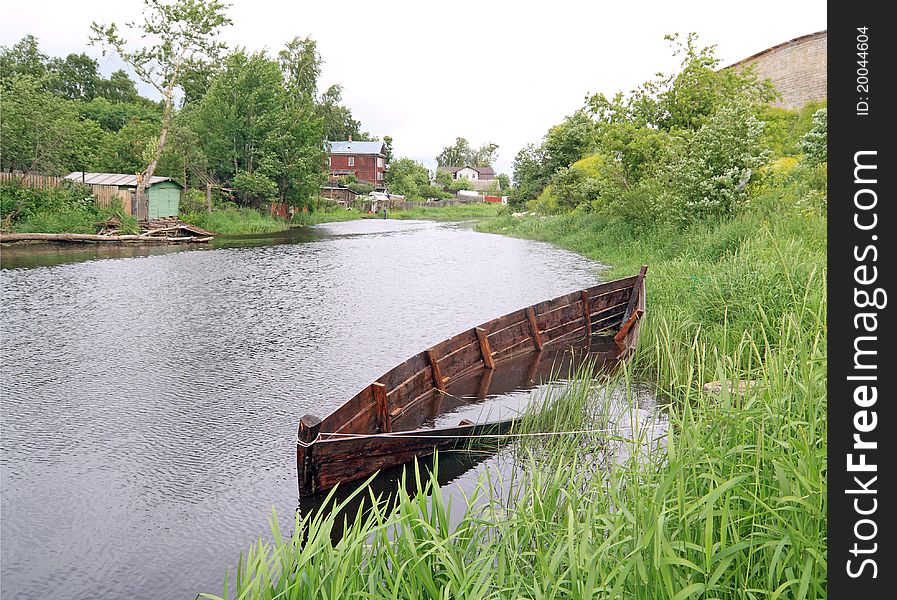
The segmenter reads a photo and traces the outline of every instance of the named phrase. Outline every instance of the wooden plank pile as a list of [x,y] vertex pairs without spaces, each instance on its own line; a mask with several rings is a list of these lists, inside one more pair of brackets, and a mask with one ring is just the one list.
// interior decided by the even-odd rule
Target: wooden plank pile
[[106,221],[102,230],[96,234],[56,233],[0,233],[0,243],[12,242],[37,241],[92,243],[101,242],[153,244],[162,243],[207,243],[215,237],[213,233],[193,225],[182,222],[176,217],[167,217],[138,223],[140,234],[124,234],[120,233],[121,221],[115,218]]

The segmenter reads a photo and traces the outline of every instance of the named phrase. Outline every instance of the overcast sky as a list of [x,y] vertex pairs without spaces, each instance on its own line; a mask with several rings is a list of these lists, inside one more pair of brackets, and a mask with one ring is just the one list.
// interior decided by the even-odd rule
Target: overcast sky
[[[747,4],[712,1],[583,1],[551,0],[535,3],[457,0],[452,2],[349,0],[328,1],[233,0],[229,13],[234,23],[222,36],[229,45],[275,53],[293,36],[313,36],[324,60],[321,90],[336,82],[344,87],[344,100],[365,129],[376,136],[392,135],[396,156],[409,156],[434,168],[436,154],[460,135],[476,145],[491,141],[499,144],[497,170],[510,173],[514,156],[526,143],[538,142],[548,129],[581,106],[587,93],[629,91],[658,72],[671,73],[677,67],[664,34],[697,32],[703,45],[717,44],[717,55],[726,65],[791,38],[826,29],[826,3],[821,0],[756,0]],[[38,38],[43,52],[55,57],[83,51],[98,58],[105,74],[122,65],[86,44],[91,21],[124,23],[139,17],[143,0],[26,1],[5,3],[0,31],[0,45],[9,46],[30,32]]]

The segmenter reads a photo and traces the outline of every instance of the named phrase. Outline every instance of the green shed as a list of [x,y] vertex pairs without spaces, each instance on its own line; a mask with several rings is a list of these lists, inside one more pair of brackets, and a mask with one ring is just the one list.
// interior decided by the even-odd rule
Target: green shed
[[153,176],[146,191],[148,206],[145,211],[138,207],[136,198],[137,176],[125,174],[73,172],[66,176],[66,179],[83,183],[88,185],[112,188],[117,188],[118,194],[123,200],[125,211],[141,220],[178,216],[180,198],[183,186],[169,177]]

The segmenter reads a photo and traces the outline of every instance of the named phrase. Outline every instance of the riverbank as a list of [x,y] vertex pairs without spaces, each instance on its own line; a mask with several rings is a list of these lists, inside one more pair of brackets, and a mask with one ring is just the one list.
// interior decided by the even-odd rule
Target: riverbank
[[[725,219],[698,222],[685,229],[666,224],[637,230],[622,220],[588,213],[557,216],[499,216],[476,225],[478,230],[550,242],[613,266],[606,278],[633,274],[641,263],[649,263],[647,316],[632,372],[668,399],[669,434],[662,452],[626,458],[596,473],[578,469],[581,452],[562,445],[541,448],[527,463],[528,490],[509,507],[497,491],[486,489],[488,513],[472,501],[461,524],[450,530],[441,494],[401,497],[395,513],[376,511],[356,521],[336,547],[330,544],[329,529],[339,526],[331,516],[298,523],[292,541],[275,532],[273,546],[256,546],[243,560],[238,594],[261,580],[268,591],[295,590],[301,584],[285,573],[302,571],[302,589],[329,589],[335,597],[363,593],[372,598],[425,595],[527,597],[564,590],[564,597],[686,598],[697,593],[731,599],[750,589],[792,597],[825,596],[826,554],[825,230],[824,204],[806,202],[824,196],[825,181],[799,172],[770,181],[754,193],[750,207]],[[722,392],[714,395],[703,390],[710,381],[723,381]]]

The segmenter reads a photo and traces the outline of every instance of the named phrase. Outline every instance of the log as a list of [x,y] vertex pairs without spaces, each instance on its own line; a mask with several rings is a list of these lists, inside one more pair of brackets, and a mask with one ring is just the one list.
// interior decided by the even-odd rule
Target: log
[[146,243],[170,242],[179,243],[203,243],[212,240],[212,236],[198,237],[156,237],[130,234],[120,235],[81,234],[71,233],[11,233],[9,234],[0,234],[0,243],[31,241],[68,242],[72,243],[87,242]]

